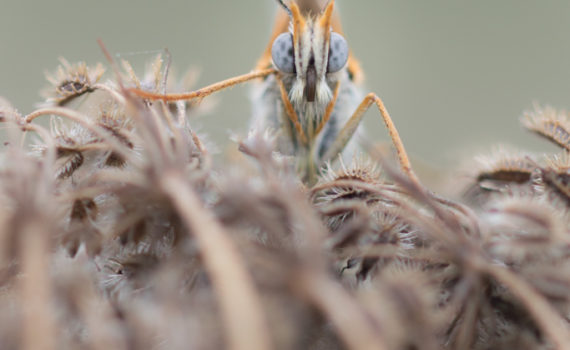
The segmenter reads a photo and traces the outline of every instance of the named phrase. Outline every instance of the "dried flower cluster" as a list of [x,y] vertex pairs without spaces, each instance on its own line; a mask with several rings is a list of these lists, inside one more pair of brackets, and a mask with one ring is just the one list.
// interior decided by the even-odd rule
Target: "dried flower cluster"
[[[82,63],[73,65],[64,60],[45,94],[46,101],[42,108],[24,116],[0,99],[0,115],[8,135],[0,160],[0,339],[1,349],[398,349],[570,349],[570,161],[569,116],[546,108],[529,113],[523,125],[560,146],[561,155],[545,156],[498,151],[496,156],[476,159],[481,165],[470,173],[461,198],[445,198],[402,175],[373,151],[347,164],[330,165],[316,185],[309,189],[296,174],[292,160],[275,152],[275,138],[269,133],[252,133],[236,145],[243,155],[221,164],[214,161],[201,137],[192,130],[187,119],[196,110],[190,103],[151,103],[128,93],[128,86],[157,92],[177,88],[167,83],[168,70],[159,57],[141,80],[127,62],[122,64],[126,74],[115,73],[116,81],[101,83],[102,65],[91,68]],[[35,120],[46,115],[51,116],[49,131]],[[36,135],[33,142],[22,142],[30,134]]]

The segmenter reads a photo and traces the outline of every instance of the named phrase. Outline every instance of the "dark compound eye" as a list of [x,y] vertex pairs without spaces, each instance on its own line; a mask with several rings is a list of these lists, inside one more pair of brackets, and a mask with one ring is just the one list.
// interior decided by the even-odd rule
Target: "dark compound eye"
[[346,64],[348,57],[349,52],[348,45],[345,39],[339,34],[332,32],[330,38],[330,44],[328,60],[327,72],[332,73],[340,71]]
[[288,33],[281,33],[275,40],[273,44],[271,52],[274,65],[282,72],[287,73],[294,73],[295,71],[294,51],[292,34]]

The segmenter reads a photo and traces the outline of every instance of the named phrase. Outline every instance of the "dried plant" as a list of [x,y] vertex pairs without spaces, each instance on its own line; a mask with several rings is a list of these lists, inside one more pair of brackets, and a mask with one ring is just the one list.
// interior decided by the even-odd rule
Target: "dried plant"
[[51,85],[50,87],[45,89],[41,94],[46,98],[45,105],[62,106],[68,104],[72,100],[86,93],[94,92],[97,87],[96,84],[101,78],[105,71],[101,63],[93,68],[88,67],[84,61],[73,65],[69,63],[66,59],[60,58],[61,65],[59,66],[54,74],[46,74],[47,78]]
[[[196,104],[146,101],[129,93],[131,86],[157,93],[177,88],[167,83],[169,68],[159,56],[141,80],[127,61],[123,63],[124,74],[112,63],[115,81],[99,82],[104,68],[62,62],[44,107],[24,116],[4,102],[0,103],[0,118],[10,133],[0,163],[0,342],[2,348],[47,349],[218,349],[500,349],[570,349],[570,314],[569,165],[566,118],[550,109],[532,111],[524,125],[562,147],[560,155],[540,156],[502,149],[490,157],[476,158],[479,167],[472,167],[458,199],[442,197],[394,169],[374,150],[339,166],[328,164],[315,186],[309,187],[297,173],[294,160],[277,152],[275,134],[255,131],[234,145],[242,154],[223,163],[213,159],[201,136],[190,127],[189,116],[196,111]],[[72,100],[81,95],[95,112],[73,107]],[[49,114],[50,131],[34,121]],[[26,134],[38,135],[31,143],[23,142]]]
[[570,122],[567,113],[564,111],[559,112],[550,107],[543,109],[537,106],[533,112],[527,112],[523,121],[523,125],[528,129],[545,138],[568,151],[570,151]]

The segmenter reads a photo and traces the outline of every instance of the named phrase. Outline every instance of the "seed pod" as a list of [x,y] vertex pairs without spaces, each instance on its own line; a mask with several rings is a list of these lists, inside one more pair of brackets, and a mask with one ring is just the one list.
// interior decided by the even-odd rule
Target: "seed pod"
[[61,65],[57,69],[55,74],[46,73],[46,78],[52,85],[41,93],[46,99],[46,105],[64,106],[77,97],[90,92],[94,91],[93,85],[99,81],[105,70],[100,62],[93,68],[88,67],[85,62],[80,62],[73,65],[63,58],[60,58]]

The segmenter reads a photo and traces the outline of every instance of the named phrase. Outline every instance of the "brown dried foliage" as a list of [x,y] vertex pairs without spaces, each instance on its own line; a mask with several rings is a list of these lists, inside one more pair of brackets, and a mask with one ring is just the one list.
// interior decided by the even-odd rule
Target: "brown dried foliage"
[[[73,92],[84,95],[95,114],[72,108],[71,94],[47,99],[53,105],[23,116],[7,106],[2,106],[3,121],[10,126],[10,139],[2,154],[0,180],[0,345],[10,349],[109,349],[301,349],[491,349],[499,348],[566,349],[570,347],[568,323],[570,315],[569,158],[560,133],[539,125],[563,124],[560,118],[542,112],[526,125],[564,147],[562,155],[542,159],[530,155],[501,153],[498,158],[481,161],[482,167],[472,173],[459,201],[441,197],[395,171],[373,151],[349,164],[331,165],[317,185],[308,189],[294,172],[291,160],[275,153],[271,133],[254,133],[238,143],[243,156],[230,164],[217,164],[188,122],[189,105],[152,103],[132,97],[119,81]],[[54,80],[56,92],[62,89],[61,81],[83,80],[93,85],[102,70],[67,64],[67,75]],[[160,90],[166,75],[157,60],[143,84],[126,63],[128,84]],[[41,139],[29,149],[20,147],[23,135],[34,131]],[[33,121],[41,115],[52,115],[51,131]]]

